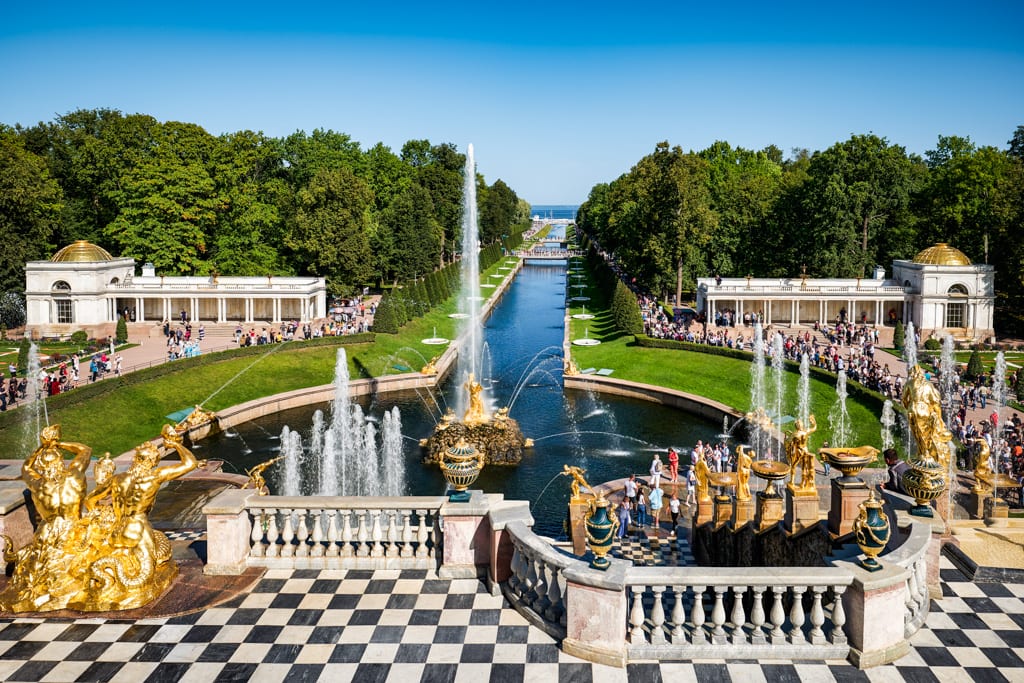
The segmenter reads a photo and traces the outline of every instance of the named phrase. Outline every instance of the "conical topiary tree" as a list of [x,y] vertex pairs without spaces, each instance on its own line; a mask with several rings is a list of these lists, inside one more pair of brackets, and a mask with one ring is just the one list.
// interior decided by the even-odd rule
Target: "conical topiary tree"
[[969,358],[965,374],[965,379],[972,381],[984,373],[984,368],[979,351],[975,349],[972,352]]
[[394,334],[398,332],[398,328],[392,298],[389,294],[386,294],[379,303],[374,316],[374,320],[372,329],[376,333]]
[[895,325],[893,340],[894,347],[897,349],[902,350],[905,342],[905,329],[902,321],[897,321]]
[[128,340],[128,331],[126,322],[123,316],[118,316],[115,334],[115,339],[118,344],[125,344]]

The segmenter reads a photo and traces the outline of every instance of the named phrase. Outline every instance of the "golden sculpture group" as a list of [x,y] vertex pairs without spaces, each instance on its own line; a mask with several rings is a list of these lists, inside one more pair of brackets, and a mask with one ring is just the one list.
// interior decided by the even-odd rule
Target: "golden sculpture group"
[[[53,611],[67,608],[82,611],[107,611],[133,609],[150,603],[164,592],[178,573],[167,537],[152,528],[148,516],[161,485],[186,474],[200,465],[172,424],[162,429],[163,445],[177,452],[181,462],[159,468],[160,451],[151,441],[138,446],[128,470],[115,474],[115,464],[106,453],[94,466],[95,487],[87,493],[86,472],[93,451],[86,444],[62,441],[59,424],[42,429],[39,447],[23,462],[22,473],[38,515],[38,526],[33,541],[16,553],[5,553],[5,559],[16,562],[14,572],[0,598],[0,610],[11,612]],[[65,463],[64,451],[75,456]]]
[[908,379],[901,396],[901,402],[906,410],[912,436],[917,445],[917,459],[910,462],[910,468],[902,475],[902,484],[907,493],[915,498],[916,506],[911,509],[911,514],[928,517],[933,515],[929,502],[937,498],[946,489],[951,457],[949,446],[953,436],[943,421],[941,410],[941,399],[937,390],[925,376],[920,367],[914,366],[908,371]]

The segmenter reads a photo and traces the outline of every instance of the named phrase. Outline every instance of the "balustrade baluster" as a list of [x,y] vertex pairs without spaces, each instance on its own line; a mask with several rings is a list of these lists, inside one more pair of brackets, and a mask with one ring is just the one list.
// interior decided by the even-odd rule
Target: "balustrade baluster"
[[772,607],[769,616],[772,626],[770,634],[770,642],[773,644],[786,643],[785,633],[782,628],[785,620],[785,614],[782,603],[783,596],[787,589],[785,586],[772,586],[771,588],[774,598]]
[[714,603],[711,615],[713,628],[712,627],[711,640],[712,644],[723,644],[727,642],[727,635],[724,629],[724,624],[726,619],[724,605],[724,596],[727,588],[723,586],[714,586]]
[[675,644],[680,644],[685,642],[684,635],[684,630],[685,612],[683,602],[683,598],[686,588],[685,586],[673,586],[674,602],[671,614],[671,642]]
[[844,630],[846,619],[842,596],[846,589],[845,585],[833,586],[834,599],[831,618],[832,624],[832,628],[830,640],[833,644],[844,645],[847,643],[847,637]]
[[535,612],[541,615],[551,605],[548,601],[547,594],[549,589],[548,582],[548,569],[546,563],[539,557],[536,562],[537,572],[537,581],[535,588],[536,599],[533,601],[532,606]]
[[918,587],[918,601],[921,609],[927,613],[929,605],[930,597],[926,574],[927,572],[926,561],[922,557],[915,565]]
[[279,537],[277,522],[277,510],[267,510],[268,518],[266,535],[267,539],[267,548],[266,557],[279,557],[281,548],[278,543]]
[[807,642],[802,629],[805,621],[805,615],[803,605],[803,595],[806,590],[806,586],[792,586],[792,592],[793,598],[789,616],[791,627],[789,634],[789,642],[794,644]]
[[732,586],[733,604],[730,616],[730,621],[733,626],[730,642],[735,643],[747,643],[747,638],[744,628],[746,623],[746,619],[743,604],[743,597],[747,591],[747,586]]
[[693,604],[691,608],[691,621],[693,625],[693,629],[691,641],[695,644],[702,644],[707,642],[707,635],[704,628],[705,618],[705,614],[703,604],[703,594],[706,587],[702,585],[698,586],[693,586],[694,597]]
[[411,524],[411,510],[404,509],[399,512],[402,516],[402,524],[401,535],[402,545],[400,555],[404,558],[408,558],[413,556],[413,538]]
[[810,616],[810,620],[811,628],[808,634],[808,640],[815,645],[826,643],[825,635],[822,626],[825,620],[824,612],[822,604],[822,593],[826,590],[826,586],[812,586],[813,600]]
[[515,595],[520,595],[520,564],[522,555],[520,545],[513,543],[513,553],[510,564],[510,575],[507,582],[510,589]]
[[308,512],[302,508],[296,511],[298,518],[298,527],[296,533],[296,538],[297,544],[295,553],[296,557],[309,557],[309,546],[307,542],[309,537],[309,533],[306,514]]
[[324,556],[325,548],[324,546],[323,519],[325,511],[322,509],[313,510],[313,524],[311,556],[319,558]]
[[372,531],[371,535],[372,543],[372,550],[371,555],[374,557],[384,557],[385,551],[383,544],[384,535],[381,520],[383,512],[379,510],[374,510],[369,512],[372,518]]
[[564,609],[562,603],[562,595],[559,584],[560,578],[560,573],[559,568],[552,565],[547,566],[548,574],[548,580],[547,601],[548,605],[544,611],[544,615],[545,619],[553,623],[558,623],[564,613]]
[[635,645],[648,643],[643,629],[645,618],[643,604],[643,596],[646,590],[646,586],[639,585],[635,585],[631,587],[633,601],[630,616],[630,623],[631,627],[630,636],[630,643]]
[[368,557],[370,553],[370,547],[368,542],[370,537],[370,531],[368,527],[366,510],[355,510],[354,513],[356,515],[357,525],[356,538],[359,544],[356,553],[356,557]]
[[417,531],[417,539],[418,545],[416,551],[416,558],[424,558],[429,557],[427,543],[428,536],[427,517],[427,511],[423,510],[416,510],[419,520],[419,525]]
[[523,598],[527,605],[532,606],[538,597],[536,590],[538,579],[536,565],[537,561],[532,555],[527,555],[527,570],[524,584],[526,588]]
[[295,538],[293,516],[295,511],[291,509],[282,510],[284,524],[283,531],[281,535],[283,542],[281,549],[281,557],[294,557],[295,549],[293,542]]
[[386,535],[386,539],[388,544],[386,556],[390,558],[395,558],[399,557],[400,553],[399,543],[400,537],[397,525],[398,512],[394,511],[388,511],[388,522]]
[[351,524],[351,510],[339,510],[342,520],[340,557],[352,557],[354,552],[352,547],[353,531]]
[[267,516],[263,510],[255,509],[252,514],[252,530],[250,536],[251,543],[250,552],[250,556],[255,557],[264,557],[266,548],[263,542],[265,521]]
[[665,634],[665,614],[662,601],[662,597],[666,587],[664,586],[651,586],[654,599],[651,614],[651,634],[650,639],[652,644],[664,644],[667,640]]
[[911,567],[905,582],[905,623],[909,623],[916,615],[918,603],[916,573]]
[[767,640],[763,627],[765,623],[765,615],[763,603],[763,594],[767,587],[765,586],[752,586],[753,602],[750,617],[752,627],[750,635],[750,643],[757,645],[765,644]]

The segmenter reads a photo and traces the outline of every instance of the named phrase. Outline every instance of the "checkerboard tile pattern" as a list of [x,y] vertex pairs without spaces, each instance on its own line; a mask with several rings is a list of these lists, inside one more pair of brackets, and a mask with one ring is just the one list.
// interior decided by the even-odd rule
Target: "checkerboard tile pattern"
[[616,541],[610,554],[614,557],[631,561],[637,566],[678,566],[693,565],[695,561],[689,543],[686,531],[681,528],[678,537],[669,537],[668,532],[661,530],[656,535],[649,529],[632,533]]
[[206,530],[199,530],[185,529],[183,530],[161,530],[171,542],[178,541],[191,542],[204,539],[206,536]]
[[637,662],[622,670],[593,664],[565,655],[551,638],[533,628],[500,597],[491,596],[476,580],[442,580],[427,571],[269,571],[250,593],[217,607],[183,617],[129,621],[94,619],[0,619],[0,681],[126,681],[133,683],[169,681],[360,681],[457,681],[716,681],[1024,681],[1024,584],[970,584],[944,560],[942,572],[944,600],[933,603],[927,626],[913,638],[913,651],[895,664],[862,672],[843,662],[770,662],[706,660],[681,663]]

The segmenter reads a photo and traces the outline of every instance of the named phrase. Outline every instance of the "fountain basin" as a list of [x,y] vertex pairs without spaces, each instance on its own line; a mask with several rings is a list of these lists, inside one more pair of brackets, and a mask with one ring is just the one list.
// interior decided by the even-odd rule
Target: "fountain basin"
[[573,314],[572,317],[573,319],[582,320],[589,320],[595,317],[593,314],[579,313],[581,314]]
[[452,313],[448,315],[448,317],[454,319],[465,319],[469,318],[469,315],[465,313]]
[[442,345],[447,344],[451,341],[449,339],[437,337],[432,337],[421,340],[421,343],[428,345]]
[[588,338],[579,339],[573,340],[572,344],[579,346],[595,346],[601,344],[600,340]]
[[590,299],[592,298],[585,296],[574,296],[569,300],[574,301],[583,302],[592,300]]
[[777,498],[779,495],[775,487],[775,482],[783,479],[790,474],[790,466],[782,462],[771,460],[759,460],[751,463],[751,469],[755,475],[764,480],[768,481],[768,485],[762,495],[766,497]]

